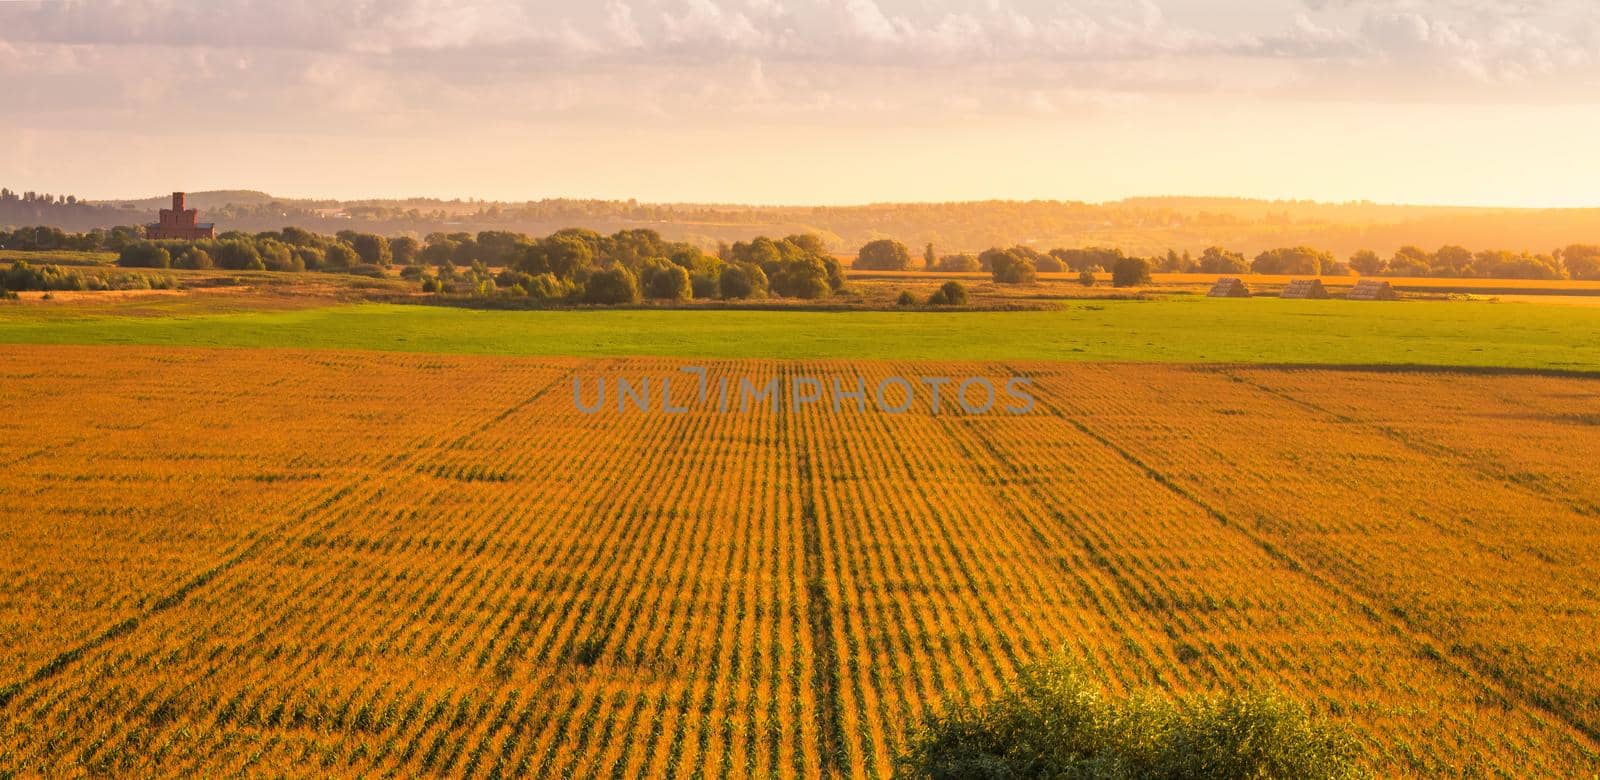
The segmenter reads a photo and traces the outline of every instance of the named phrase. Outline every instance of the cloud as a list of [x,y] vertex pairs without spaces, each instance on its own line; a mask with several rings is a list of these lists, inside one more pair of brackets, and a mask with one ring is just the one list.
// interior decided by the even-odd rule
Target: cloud
[[312,124],[331,133],[368,127],[442,128],[464,120],[516,128],[545,123],[717,116],[899,118],[912,111],[945,117],[1075,111],[1181,97],[1231,96],[1253,100],[1591,101],[1600,78],[1600,4],[1587,0],[1298,0],[1210,0],[1205,14],[1174,0],[691,0],[317,0],[37,0],[0,3],[0,93],[0,117],[13,126],[98,123],[109,129],[133,117],[154,116],[228,129]]

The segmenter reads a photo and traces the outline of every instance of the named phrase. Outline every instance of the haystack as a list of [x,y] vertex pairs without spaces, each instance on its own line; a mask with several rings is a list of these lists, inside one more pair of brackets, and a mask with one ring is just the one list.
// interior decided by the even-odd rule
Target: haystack
[[1208,293],[1208,297],[1243,298],[1252,297],[1247,285],[1239,278],[1224,277],[1218,279]]
[[1326,299],[1330,296],[1320,279],[1312,279],[1299,279],[1293,280],[1285,286],[1280,294],[1280,298],[1315,299]]
[[1347,295],[1347,299],[1356,300],[1390,301],[1399,299],[1399,293],[1395,291],[1390,282],[1370,279],[1364,279],[1357,282]]

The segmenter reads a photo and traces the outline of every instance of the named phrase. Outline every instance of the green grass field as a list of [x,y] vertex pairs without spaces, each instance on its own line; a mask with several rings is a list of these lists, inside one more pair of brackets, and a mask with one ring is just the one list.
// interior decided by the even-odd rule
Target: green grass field
[[623,356],[644,355],[719,358],[818,358],[1078,360],[1471,366],[1600,372],[1600,308],[1466,302],[1365,303],[1341,301],[1175,299],[1070,303],[1053,312],[814,312],[634,310],[491,311],[443,307],[364,304],[282,311],[187,313],[181,308],[160,316],[133,316],[68,306],[0,305],[0,343],[107,344],[322,348],[511,355]]

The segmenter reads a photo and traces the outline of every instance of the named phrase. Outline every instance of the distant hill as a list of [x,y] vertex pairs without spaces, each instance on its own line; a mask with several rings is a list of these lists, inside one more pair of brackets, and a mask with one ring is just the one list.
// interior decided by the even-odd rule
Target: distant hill
[[[277,199],[267,193],[250,190],[218,190],[187,193],[187,203],[191,208],[216,209],[232,204],[243,205],[259,205],[272,202]],[[115,207],[125,207],[130,206],[141,211],[154,211],[168,207],[172,196],[167,194],[133,200],[113,201],[89,201],[93,205],[101,205]]]
[[[342,201],[282,198],[249,189],[189,193],[189,201],[222,230],[260,231],[294,225],[326,233],[347,229],[392,235],[505,230],[540,235],[579,225],[604,232],[647,227],[670,239],[691,241],[707,246],[763,235],[820,234],[837,252],[849,252],[874,238],[895,238],[913,247],[917,254],[930,241],[941,254],[1021,243],[1037,248],[1110,246],[1145,255],[1172,250],[1198,253],[1212,244],[1251,254],[1267,248],[1306,244],[1344,255],[1366,247],[1386,254],[1409,242],[1433,250],[1444,244],[1545,252],[1573,243],[1600,243],[1600,209],[1518,209],[1259,200],[1211,197],[1144,197],[1099,204],[1064,201],[996,201],[835,206],[753,206],[561,199],[521,202],[421,198]],[[153,221],[171,194],[124,200],[67,203],[58,197],[26,199],[15,194],[0,198],[0,227],[43,224],[76,231]]]

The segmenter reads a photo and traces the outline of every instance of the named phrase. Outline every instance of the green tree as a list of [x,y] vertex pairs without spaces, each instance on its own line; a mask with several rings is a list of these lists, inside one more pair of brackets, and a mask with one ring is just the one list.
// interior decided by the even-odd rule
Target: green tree
[[1475,274],[1479,276],[1508,279],[1530,279],[1553,280],[1562,278],[1563,273],[1559,263],[1554,257],[1523,252],[1518,253],[1504,250],[1479,251],[1475,256],[1472,267]]
[[1241,253],[1230,251],[1220,247],[1212,246],[1204,250],[1198,262],[1198,268],[1201,273],[1214,274],[1236,274],[1246,272],[1249,267]]
[[420,260],[429,264],[442,266],[446,263],[454,262],[460,243],[441,232],[429,233],[425,240],[425,245],[419,256]]
[[853,267],[864,270],[907,270],[910,265],[909,251],[903,243],[889,239],[879,239],[868,243],[860,248]]
[[1260,274],[1321,275],[1326,267],[1330,269],[1336,263],[1332,255],[1324,251],[1304,246],[1297,246],[1267,250],[1259,254],[1252,263],[1251,271]]
[[326,252],[323,248],[316,246],[295,246],[294,253],[302,268],[309,270],[320,270],[326,266]]
[[262,262],[266,270],[283,272],[288,271],[301,271],[305,270],[303,263],[297,263],[294,254],[292,246],[275,239],[268,238],[257,241],[257,246]]
[[339,271],[347,270],[360,263],[360,257],[350,245],[341,241],[336,241],[328,245],[324,250],[323,268],[328,270]]
[[190,270],[203,270],[213,268],[215,264],[209,253],[204,249],[195,245],[188,245],[172,260],[172,267]]
[[684,267],[665,261],[657,260],[646,264],[643,274],[645,296],[653,299],[679,301],[689,299],[692,295],[692,287],[689,273]]
[[118,266],[129,267],[169,268],[173,262],[168,250],[151,242],[138,242],[124,247],[119,254]]
[[935,270],[942,272],[975,272],[981,269],[980,261],[977,256],[967,253],[947,255],[939,259]]
[[724,265],[719,278],[719,289],[721,297],[725,299],[739,299],[764,297],[768,290],[768,279],[760,267],[752,264],[735,262]]
[[1369,249],[1364,249],[1356,252],[1350,256],[1348,263],[1350,268],[1362,275],[1367,276],[1382,274],[1387,265],[1386,261],[1375,252]]
[[249,239],[236,238],[218,242],[215,258],[217,265],[223,268],[231,270],[265,270],[265,266],[257,249]]
[[1447,245],[1441,247],[1433,256],[1431,272],[1434,276],[1459,277],[1470,274],[1474,256],[1471,251],[1463,247],[1455,245]]
[[584,285],[584,300],[589,303],[608,304],[636,303],[640,299],[636,276],[623,266],[614,266],[591,273]]
[[1397,250],[1387,264],[1386,273],[1392,276],[1427,276],[1432,271],[1433,257],[1425,251],[1413,245],[1406,245]]
[[366,233],[357,233],[348,241],[363,263],[384,266],[392,263],[392,253],[388,240],[384,237],[379,235]]
[[594,247],[580,235],[563,230],[527,247],[516,260],[515,265],[518,269],[531,274],[550,273],[560,278],[567,279],[573,278],[579,270],[589,267],[596,259]]
[[1583,245],[1575,244],[1560,250],[1557,254],[1572,279],[1585,280],[1600,280],[1600,245]]
[[1068,249],[1060,248],[1051,250],[1049,254],[1068,270],[1080,272],[1084,270],[1109,270],[1126,255],[1121,249],[1098,247],[1077,249]]
[[769,277],[771,291],[780,296],[807,299],[818,299],[828,296],[832,289],[829,282],[828,270],[821,260],[813,256],[807,255],[777,263]]
[[388,240],[392,256],[393,262],[400,265],[413,265],[419,260],[420,247],[419,242],[411,236],[401,236]]
[[1114,287],[1129,287],[1149,284],[1151,280],[1150,272],[1151,268],[1150,262],[1144,258],[1134,257],[1124,257],[1115,263],[1112,270]]
[[294,246],[319,246],[326,242],[323,237],[306,229],[293,226],[288,226],[279,231],[280,239]]
[[986,251],[979,256],[980,264],[988,267],[995,282],[1009,284],[1030,283],[1036,280],[1036,268],[1033,260],[1025,256],[1014,248],[1010,249],[995,248]]

